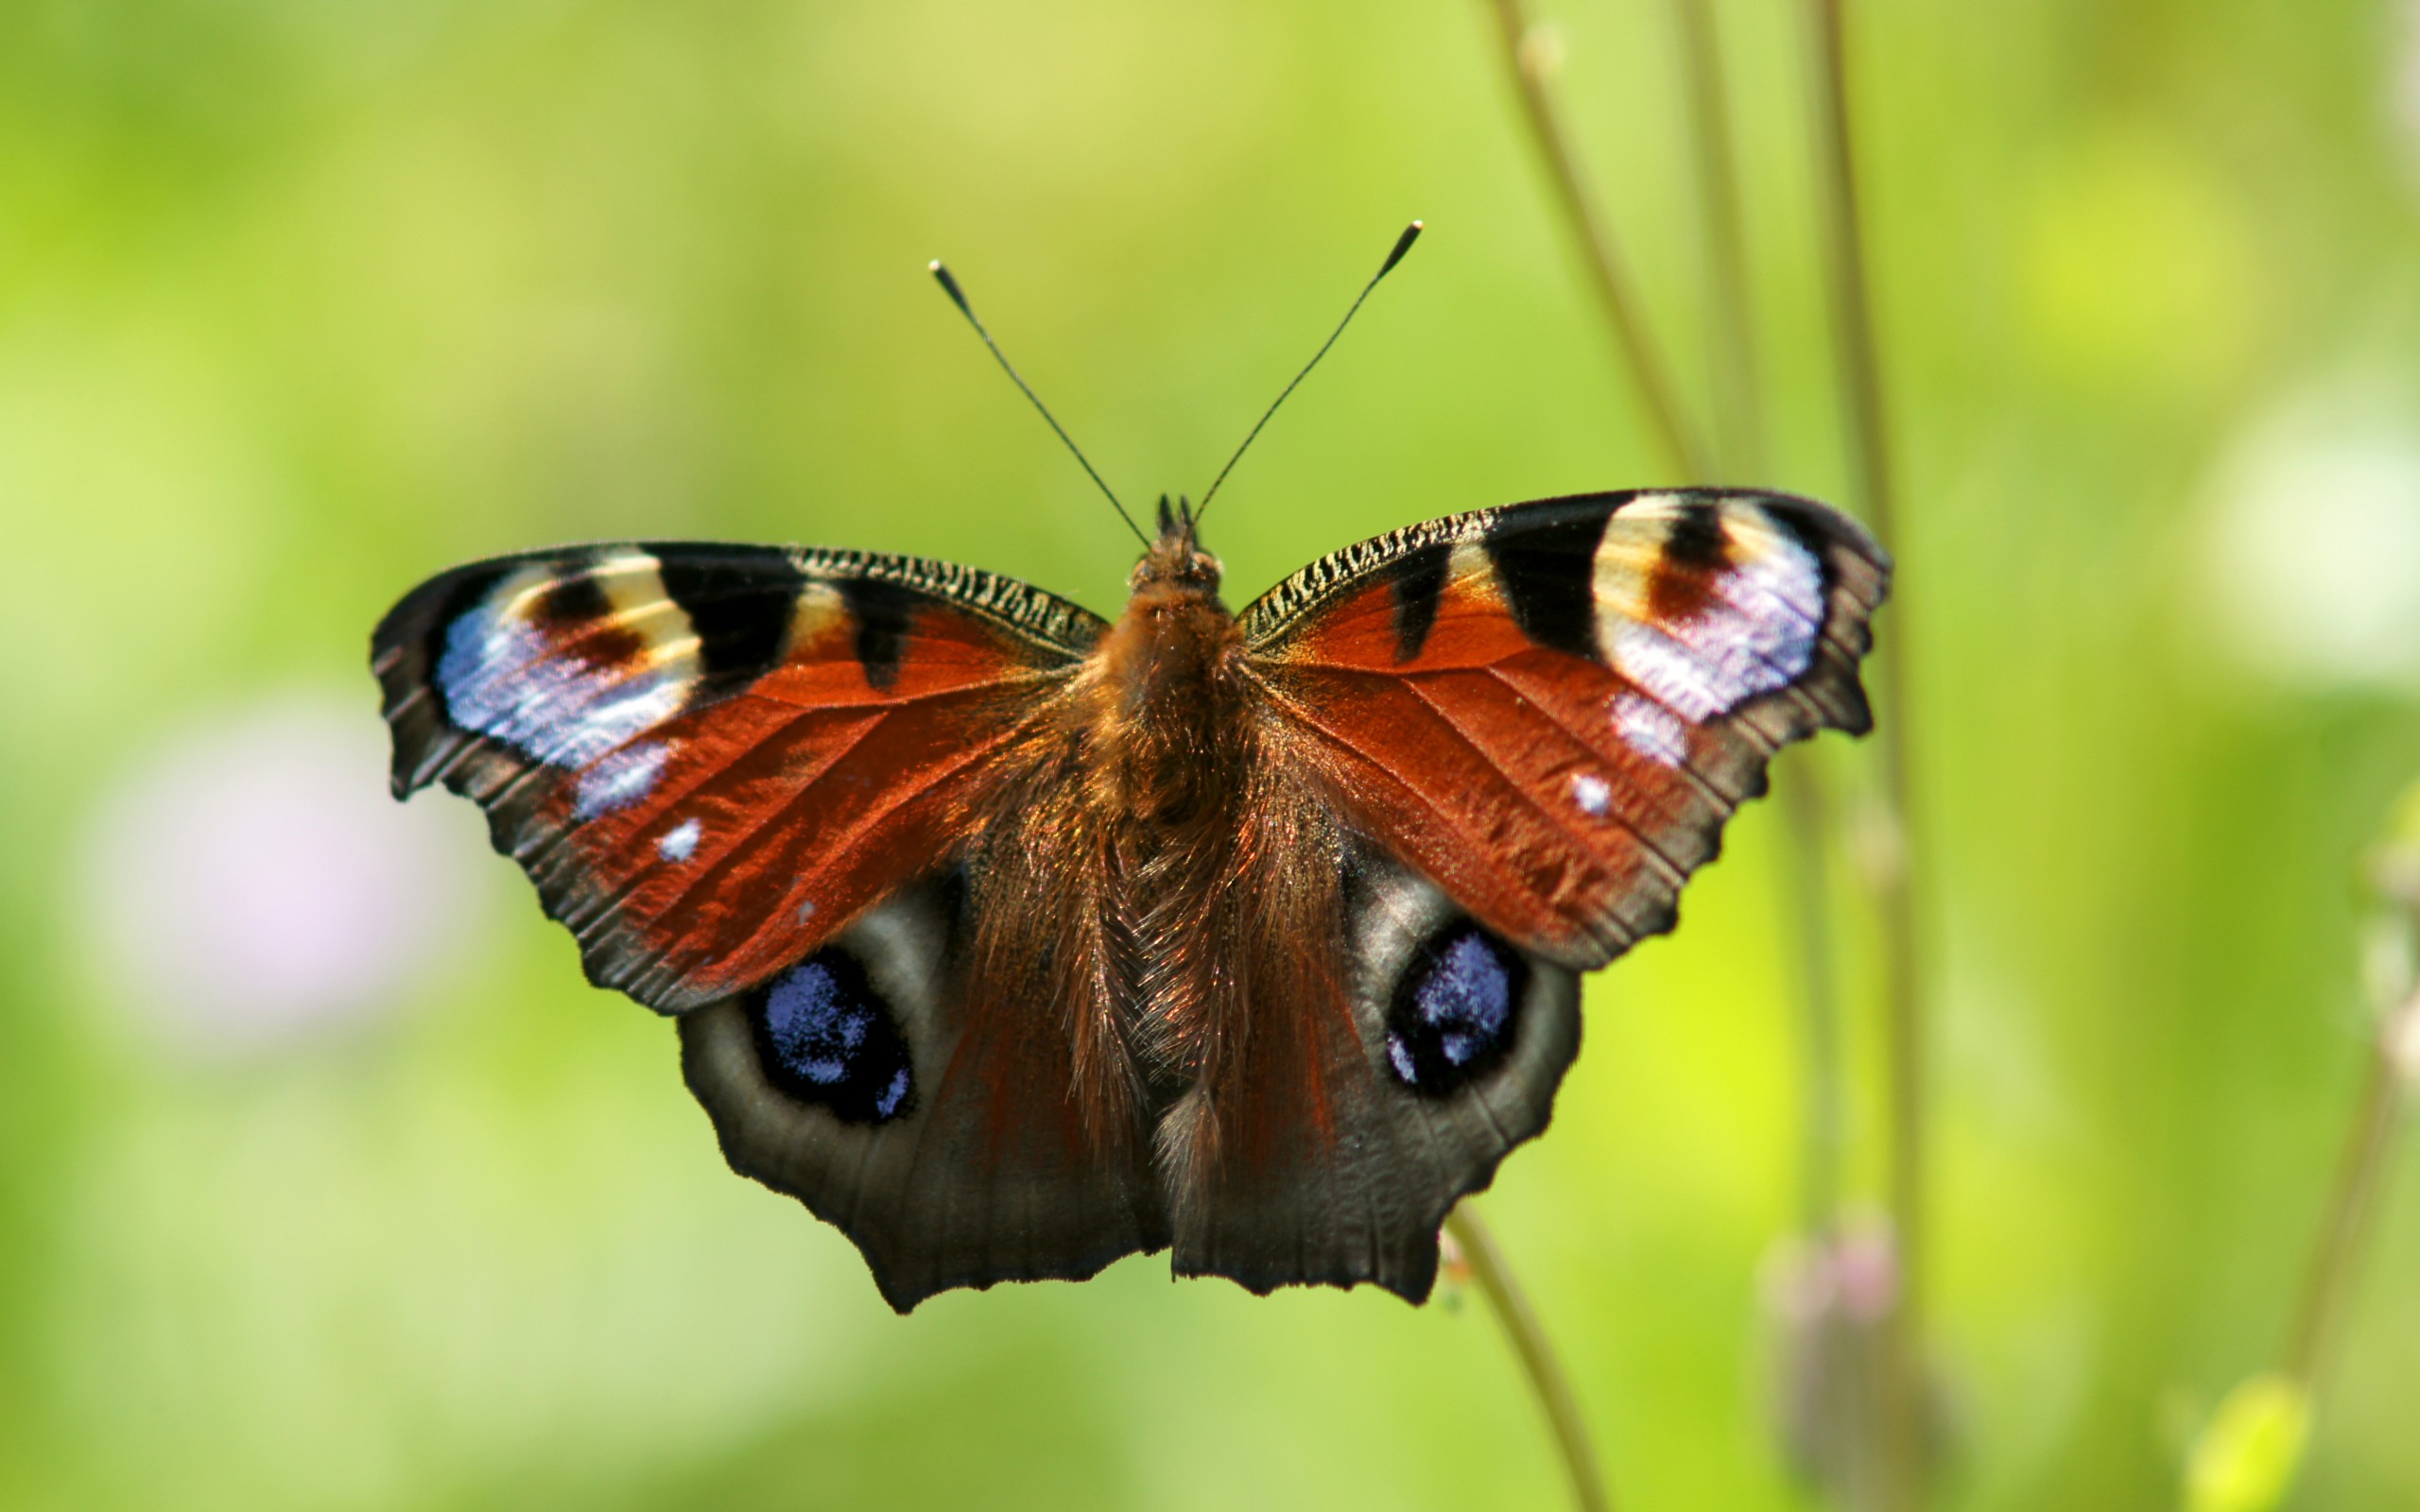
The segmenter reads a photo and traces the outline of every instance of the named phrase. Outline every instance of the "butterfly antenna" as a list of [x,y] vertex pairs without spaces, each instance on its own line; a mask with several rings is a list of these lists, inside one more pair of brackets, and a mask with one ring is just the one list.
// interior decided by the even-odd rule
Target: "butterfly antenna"
[[1076,443],[1008,359],[974,311],[956,280],[941,261],[935,259],[928,268],[1002,368],[1063,441],[1148,551],[1152,543]]
[[1327,339],[1274,400],[1220,471],[1194,511],[1196,523],[1202,516],[1229,473],[1276,411],[1331,349],[1379,282],[1402,261],[1424,229],[1424,222],[1414,220],[1402,232],[1382,264],[1361,290]]

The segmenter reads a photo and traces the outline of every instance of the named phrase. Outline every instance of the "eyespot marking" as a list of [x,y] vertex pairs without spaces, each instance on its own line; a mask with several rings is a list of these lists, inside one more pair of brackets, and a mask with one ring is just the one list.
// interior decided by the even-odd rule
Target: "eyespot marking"
[[694,644],[686,638],[686,618],[675,606],[641,615],[625,605],[639,596],[633,575],[653,578],[652,558],[625,555],[574,578],[535,567],[508,575],[446,626],[431,679],[454,725],[510,746],[535,761],[574,769],[588,767],[676,713],[696,673]]
[[747,1008],[767,1078],[781,1091],[797,1100],[825,1107],[845,1123],[877,1124],[898,1117],[913,1105],[913,1073],[907,1044],[890,1009],[856,958],[840,950],[824,950],[752,993]]
[[1392,1071],[1414,1092],[1426,1096],[1448,1096],[1494,1068],[1509,1052],[1517,1028],[1518,1009],[1528,982],[1529,965],[1509,944],[1466,919],[1449,927],[1418,950],[1395,989],[1388,1016],[1385,1052]]
[[1766,510],[1740,502],[1725,507],[1675,499],[1641,500],[1619,513],[1596,554],[1596,584],[1603,661],[1667,708],[1695,722],[1719,717],[1749,699],[1795,683],[1810,666],[1825,615],[1824,563],[1799,538]]

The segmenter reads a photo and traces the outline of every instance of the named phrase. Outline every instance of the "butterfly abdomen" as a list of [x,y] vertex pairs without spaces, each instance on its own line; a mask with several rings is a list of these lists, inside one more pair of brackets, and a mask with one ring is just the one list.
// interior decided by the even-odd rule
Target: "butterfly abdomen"
[[1219,925],[1223,896],[1233,885],[1237,807],[1255,756],[1236,622],[1216,595],[1216,579],[1146,578],[1095,654],[1084,750],[1087,799],[1109,843],[1107,902],[1132,964],[1128,1023],[1145,1072],[1164,1098],[1179,1095],[1197,1075],[1213,1025],[1207,1010],[1230,947]]
[[[1197,1079],[1216,1016],[1207,1009],[1234,945],[1215,921],[1235,869],[1236,806],[1253,762],[1253,735],[1239,671],[1241,642],[1233,615],[1217,600],[1215,564],[1197,554],[1139,584],[1123,616],[1100,637],[1063,696],[1045,712],[984,802],[985,819],[965,862],[976,892],[968,985],[971,1019],[1006,1018],[1020,1005],[1046,1005],[1074,1073],[1065,1104],[1085,1140],[1107,1150],[1129,1146]],[[1001,1099],[1030,1094],[1004,1085]]]
[[[1107,836],[1102,903],[1128,971],[1119,1018],[1157,1127],[1156,1158],[1176,1207],[1190,1205],[1238,1170],[1273,1169],[1271,1142],[1302,1148],[1333,1137],[1323,1091],[1328,1064],[1350,1039],[1340,991],[1341,850],[1332,816],[1301,784],[1283,781],[1271,763],[1240,627],[1217,596],[1217,562],[1174,533],[1145,560],[1126,611],[1100,642],[1085,670],[1089,704],[1082,746],[1090,825]],[[1309,1094],[1280,1117],[1253,1105],[1249,1091],[1281,1064],[1306,1074]]]

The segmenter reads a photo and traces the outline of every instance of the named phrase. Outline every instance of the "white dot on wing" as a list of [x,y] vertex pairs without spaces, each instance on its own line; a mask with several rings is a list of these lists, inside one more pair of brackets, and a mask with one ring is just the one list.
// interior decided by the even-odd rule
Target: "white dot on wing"
[[1611,786],[1600,777],[1585,772],[1573,774],[1569,783],[1572,800],[1582,812],[1592,816],[1603,816],[1610,807]]
[[694,853],[701,834],[701,823],[694,817],[684,821],[662,836],[657,847],[659,856],[665,860],[674,862],[685,861]]

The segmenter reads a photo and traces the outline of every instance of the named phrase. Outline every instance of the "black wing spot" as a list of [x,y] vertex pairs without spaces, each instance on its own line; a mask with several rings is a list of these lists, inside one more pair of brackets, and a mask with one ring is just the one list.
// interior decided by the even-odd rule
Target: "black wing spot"
[[846,1124],[881,1124],[902,1116],[914,1106],[914,1082],[908,1047],[887,1003],[873,987],[862,966],[843,950],[826,948],[749,994],[745,1006],[767,1081],[793,1100],[825,1107]]
[[536,626],[571,630],[611,618],[614,611],[611,601],[590,569],[560,578],[542,590],[526,617]]
[[702,675],[698,698],[715,697],[744,689],[777,665],[785,651],[804,577],[787,552],[777,549],[716,548],[710,555],[674,543],[642,547],[655,557],[666,593],[687,617],[699,641]]
[[1717,505],[1703,500],[1691,500],[1680,505],[1662,544],[1662,555],[1669,562],[1694,569],[1714,570],[1730,565],[1730,545]]
[[1453,544],[1442,541],[1411,549],[1402,558],[1392,584],[1393,622],[1396,638],[1395,660],[1399,665],[1417,659],[1437,617],[1446,579]]
[[1449,1096],[1499,1064],[1512,1046],[1530,970],[1527,961],[1506,941],[1465,919],[1449,925],[1420,946],[1395,988],[1388,1016],[1385,1047],[1391,1070],[1414,1092],[1430,1097]]
[[1489,521],[1484,542],[1505,600],[1521,630],[1536,644],[1597,660],[1595,605],[1596,558],[1611,507],[1550,524],[1524,524],[1517,511],[1506,510]]
[[894,583],[873,577],[842,577],[834,583],[856,625],[855,650],[872,688],[887,689],[894,682],[911,633],[920,597],[915,591]]

